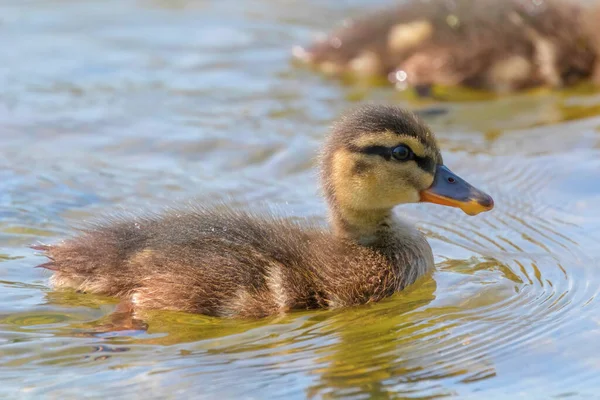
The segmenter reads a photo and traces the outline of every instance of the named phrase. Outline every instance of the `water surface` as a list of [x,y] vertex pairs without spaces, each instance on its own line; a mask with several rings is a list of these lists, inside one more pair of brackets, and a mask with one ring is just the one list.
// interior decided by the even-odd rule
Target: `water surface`
[[[31,267],[43,261],[25,246],[36,241],[55,242],[72,232],[71,225],[117,209],[138,210],[187,201],[225,201],[233,204],[270,205],[289,216],[324,221],[325,209],[318,195],[313,157],[332,119],[359,101],[384,101],[417,109],[441,106],[384,88],[344,85],[291,65],[288,49],[372,2],[351,1],[233,0],[205,1],[165,0],[48,0],[0,1],[0,265],[0,398],[179,398],[183,397],[232,398],[434,398],[451,395],[463,398],[594,398],[600,389],[600,312],[598,305],[600,247],[600,96],[584,87],[561,93],[541,91],[498,99],[478,98],[441,104],[446,113],[431,113],[426,119],[437,132],[448,166],[495,197],[495,211],[474,218],[432,204],[400,207],[429,236],[438,266],[434,276],[379,304],[338,311],[307,312],[259,321],[229,321],[176,313],[148,314],[148,330],[94,335],[98,327],[108,322],[116,303],[113,299],[48,290],[46,272]],[[466,99],[458,90],[449,94],[449,101]]]

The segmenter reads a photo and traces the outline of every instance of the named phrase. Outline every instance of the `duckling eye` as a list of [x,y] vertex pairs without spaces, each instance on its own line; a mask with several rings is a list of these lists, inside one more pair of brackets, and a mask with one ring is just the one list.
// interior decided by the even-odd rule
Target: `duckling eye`
[[410,148],[404,145],[400,145],[392,150],[392,157],[395,159],[399,161],[406,161],[412,158],[413,153],[412,152]]

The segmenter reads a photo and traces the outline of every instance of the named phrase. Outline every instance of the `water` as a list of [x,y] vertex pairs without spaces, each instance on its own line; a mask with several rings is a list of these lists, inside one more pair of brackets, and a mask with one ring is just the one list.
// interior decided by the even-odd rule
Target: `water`
[[370,2],[266,0],[12,1],[0,1],[0,353],[0,398],[277,398],[434,398],[451,395],[463,398],[594,398],[600,387],[600,312],[598,305],[600,247],[600,96],[584,87],[557,94],[543,91],[499,99],[475,98],[458,90],[449,94],[450,101],[443,105],[447,113],[432,113],[426,119],[437,132],[448,166],[494,196],[495,211],[473,218],[433,204],[402,207],[428,235],[436,256],[437,272],[405,292],[380,303],[347,310],[298,313],[260,321],[231,321],[174,313],[153,313],[147,317],[148,331],[126,331],[117,336],[92,333],[108,321],[115,304],[113,299],[48,290],[46,272],[31,267],[43,261],[25,246],[36,241],[55,242],[71,233],[72,224],[118,209],[137,210],[196,199],[219,199],[235,204],[270,204],[286,215],[323,220],[325,209],[318,196],[312,158],[333,118],[358,101],[385,101],[417,109],[441,106],[383,88],[365,88],[328,80],[290,64],[289,49]]

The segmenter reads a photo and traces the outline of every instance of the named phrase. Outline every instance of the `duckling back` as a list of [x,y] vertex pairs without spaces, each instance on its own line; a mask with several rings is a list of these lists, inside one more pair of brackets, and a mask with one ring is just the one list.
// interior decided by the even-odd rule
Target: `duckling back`
[[337,238],[317,227],[270,216],[260,216],[223,207],[215,208],[193,208],[142,217],[114,218],[83,230],[80,235],[55,246],[33,246],[39,250],[43,250],[51,261],[42,266],[53,271],[52,284],[59,288],[72,288],[80,291],[115,296],[130,300],[136,308],[184,311],[230,317],[260,317],[295,309],[309,309],[325,307],[339,307],[376,301],[410,284],[422,273],[406,273],[405,267],[414,264],[424,271],[432,265],[421,266],[424,260],[432,264],[431,256],[424,258],[420,249],[403,246],[396,247],[393,255]]

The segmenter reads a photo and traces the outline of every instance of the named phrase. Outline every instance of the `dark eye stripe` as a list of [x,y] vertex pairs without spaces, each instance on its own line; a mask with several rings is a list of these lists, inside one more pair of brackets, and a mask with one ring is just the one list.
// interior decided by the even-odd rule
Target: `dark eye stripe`
[[419,167],[425,171],[433,174],[435,170],[436,164],[435,160],[433,158],[429,157],[421,157],[415,156],[414,159]]
[[[390,162],[391,158],[392,150],[397,147],[373,146],[364,147],[350,146],[349,149],[350,151],[359,153],[363,154],[376,155],[382,156],[382,157]],[[413,159],[421,169],[425,171],[434,174],[436,164],[434,159],[430,157],[421,157],[414,155]]]
[[378,155],[383,157],[387,160],[391,160],[392,149],[384,146],[371,146],[363,148],[358,148],[358,152],[365,154],[374,155]]

